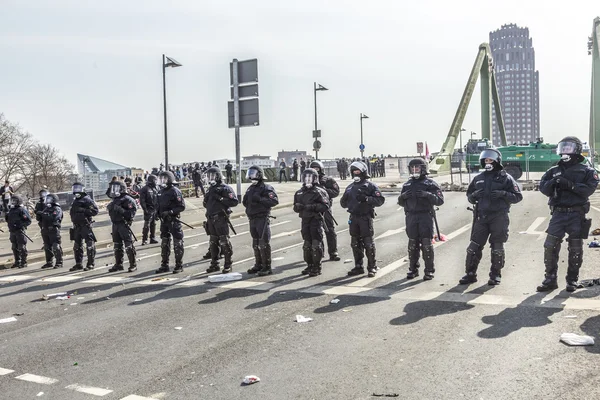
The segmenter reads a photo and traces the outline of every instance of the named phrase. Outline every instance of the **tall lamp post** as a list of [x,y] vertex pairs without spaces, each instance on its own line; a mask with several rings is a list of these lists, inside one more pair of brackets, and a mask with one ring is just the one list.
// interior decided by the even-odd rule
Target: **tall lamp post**
[[462,142],[462,132],[467,130],[463,128],[461,128],[459,135],[459,145],[460,147],[459,152],[460,156],[459,169],[459,173],[460,185],[462,185],[462,165],[464,156],[464,152]]
[[[471,169],[469,165],[467,165],[467,167],[469,183],[469,185],[471,181],[470,177],[470,173]],[[472,131],[470,133],[470,138],[473,139],[473,136],[477,135],[477,133]]]
[[363,134],[363,119],[367,119],[370,118],[366,115],[362,113],[360,115],[360,132],[361,136],[360,141],[360,145],[361,159],[363,158],[365,146],[364,147]]
[[183,65],[169,57],[166,57],[163,53],[162,58],[162,64],[163,86],[163,93],[164,115],[164,127],[165,149],[165,171],[169,170],[168,169],[168,145],[167,122],[167,114],[166,91],[166,76],[165,72],[167,67],[171,67],[175,68]]
[[[315,83],[314,81],[314,113],[315,125],[313,133],[313,138],[315,139],[315,143],[317,143],[318,142],[318,138],[321,137],[321,133],[318,129],[317,116],[317,91],[325,91],[330,90],[320,84]],[[318,153],[320,146],[320,142],[319,146],[315,146],[315,159],[318,159]]]

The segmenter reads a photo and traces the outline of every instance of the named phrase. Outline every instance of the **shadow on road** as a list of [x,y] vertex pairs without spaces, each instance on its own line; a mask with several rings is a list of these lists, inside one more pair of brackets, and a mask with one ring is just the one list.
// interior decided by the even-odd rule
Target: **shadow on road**
[[550,317],[554,314],[563,310],[563,307],[540,307],[539,303],[548,293],[535,293],[525,299],[515,307],[511,308],[506,308],[496,315],[491,315],[482,317],[482,322],[492,325],[477,333],[478,337],[488,339],[493,339],[505,337],[512,333],[517,331],[522,328],[528,328],[541,327],[551,323]]
[[585,334],[594,338],[596,345],[592,346],[584,346],[587,352],[596,354],[600,354],[600,347],[598,346],[598,342],[600,339],[600,315],[596,315],[598,316],[591,317],[584,321],[580,327],[581,331]]

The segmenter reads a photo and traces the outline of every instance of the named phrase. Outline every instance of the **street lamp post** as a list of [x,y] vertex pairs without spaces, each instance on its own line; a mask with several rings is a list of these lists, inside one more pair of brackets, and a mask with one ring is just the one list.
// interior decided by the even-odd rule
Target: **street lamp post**
[[464,154],[464,152],[462,144],[462,132],[467,130],[463,128],[461,128],[459,135],[459,144],[460,148],[459,152],[460,156],[459,169],[459,174],[460,184],[462,187],[462,165]]
[[361,160],[363,157],[364,153],[364,149],[363,130],[363,119],[367,119],[370,118],[366,115],[362,113],[360,115],[360,133],[361,137],[360,142],[360,146]]
[[163,86],[163,94],[164,116],[164,128],[165,150],[165,170],[168,170],[168,145],[167,122],[167,115],[166,92],[166,74],[165,72],[167,67],[174,67],[172,68],[183,66],[172,58],[166,57],[163,53],[162,58],[162,64]]
[[[471,167],[468,164],[467,167],[469,183],[469,185],[471,181],[470,176]],[[471,140],[472,140],[474,135],[477,135],[477,133],[472,131],[471,130],[470,135]]]
[[[317,91],[325,91],[330,90],[320,84],[315,83],[314,81],[314,113],[315,125],[313,135],[315,142],[319,140],[320,134],[318,130],[317,117]],[[315,146],[315,159],[318,159],[318,153],[319,149],[318,146]]]

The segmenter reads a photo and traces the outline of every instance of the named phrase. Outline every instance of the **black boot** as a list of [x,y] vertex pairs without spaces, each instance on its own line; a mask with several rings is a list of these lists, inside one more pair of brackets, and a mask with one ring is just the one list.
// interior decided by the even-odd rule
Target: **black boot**
[[173,271],[174,274],[178,273],[183,272],[183,264],[184,246],[183,239],[174,239],[173,246],[174,246],[175,264],[176,265],[174,270]]
[[558,266],[558,259],[562,240],[559,238],[548,234],[544,244],[544,255],[545,273],[545,277],[541,285],[540,285],[535,289],[539,292],[546,292],[554,290],[558,288],[557,278]]
[[[333,221],[328,225],[328,232],[326,232],[327,247],[330,261],[340,261],[341,259],[338,254],[337,247],[337,235],[334,228]],[[329,212],[325,214],[328,215]]]
[[263,267],[258,273],[259,276],[266,276],[272,274],[271,263],[271,247],[269,243],[262,244],[262,242],[259,246]]
[[348,276],[354,276],[361,275],[365,273],[364,267],[361,265],[356,265],[354,268],[347,272]]
[[482,256],[482,248],[475,242],[471,241],[467,249],[467,254],[465,263],[466,273],[459,281],[459,284],[468,284],[477,282],[477,269]]
[[365,252],[368,264],[367,267],[368,277],[374,277],[379,268],[376,265],[376,251],[375,244],[372,237],[367,237],[362,239],[365,247]]
[[222,235],[224,236],[219,236],[219,244],[221,253],[223,253],[224,257],[224,265],[222,273],[225,274],[232,272],[232,259],[233,251],[231,243],[226,235]]
[[488,285],[495,286],[501,284],[501,271],[504,266],[505,262],[505,254],[502,243],[491,243],[491,268],[489,276]]
[[162,273],[166,273],[170,271],[170,267],[167,265],[161,265],[156,271],[155,269],[155,273],[158,274]]
[[421,245],[423,256],[424,264],[425,266],[424,271],[424,275],[423,280],[433,280],[435,271],[434,264],[434,251],[431,239],[427,238],[421,241]]
[[95,259],[96,251],[95,244],[96,243],[92,242],[87,245],[86,251],[87,253],[87,262],[86,266],[83,271],[86,271],[93,270],[94,268]]
[[582,264],[583,250],[583,239],[574,239],[568,238],[568,250],[569,254],[568,259],[568,266],[566,280],[566,288],[567,292],[574,292],[579,286],[578,282],[579,270]]
[[[74,271],[79,271],[84,269],[83,265],[80,263],[76,263],[76,265],[70,268],[69,271],[73,272]],[[46,266],[41,267],[43,268]]]
[[137,270],[136,250],[133,244],[133,243],[129,245],[125,248],[129,263],[128,273],[129,272],[133,272]]
[[317,240],[312,240],[311,244],[311,248],[312,262],[313,268],[307,272],[309,276],[317,276],[321,274],[322,259],[324,254],[323,243]]
[[258,241],[258,239],[253,239],[253,248],[255,260],[255,263],[253,267],[247,270],[248,275],[249,274],[253,274],[257,273],[262,269],[263,265],[261,257],[261,252],[259,248]]
[[415,239],[409,239],[408,246],[409,268],[409,272],[408,270],[406,279],[413,279],[419,276],[419,268],[420,266],[418,262],[419,260],[419,242]]
[[115,264],[107,271],[110,272],[124,271],[123,262],[124,255],[123,244],[121,243],[114,243],[114,250]]
[[313,262],[312,253],[311,242],[307,240],[305,240],[303,246],[303,260],[307,263],[307,267],[303,270],[301,272],[302,275],[307,275],[313,267]]

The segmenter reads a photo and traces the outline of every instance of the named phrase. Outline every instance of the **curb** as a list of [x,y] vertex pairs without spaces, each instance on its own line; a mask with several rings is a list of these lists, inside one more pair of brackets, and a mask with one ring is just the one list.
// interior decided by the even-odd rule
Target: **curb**
[[[28,257],[28,262],[36,262],[41,260],[45,260],[45,254],[42,253],[33,255]],[[289,207],[293,205],[293,202],[279,204],[271,209],[273,210],[280,209]],[[204,220],[200,221],[195,221],[187,224],[195,228],[202,227]],[[104,246],[108,244],[112,243],[112,240],[104,240],[96,242],[96,247]],[[9,269],[12,264],[11,262],[5,262],[0,265],[0,270],[4,270]],[[237,218],[246,215],[244,211],[230,214],[230,218]],[[74,253],[71,247],[67,249],[63,249],[63,256]],[[141,236],[141,232],[135,232],[137,236]]]

